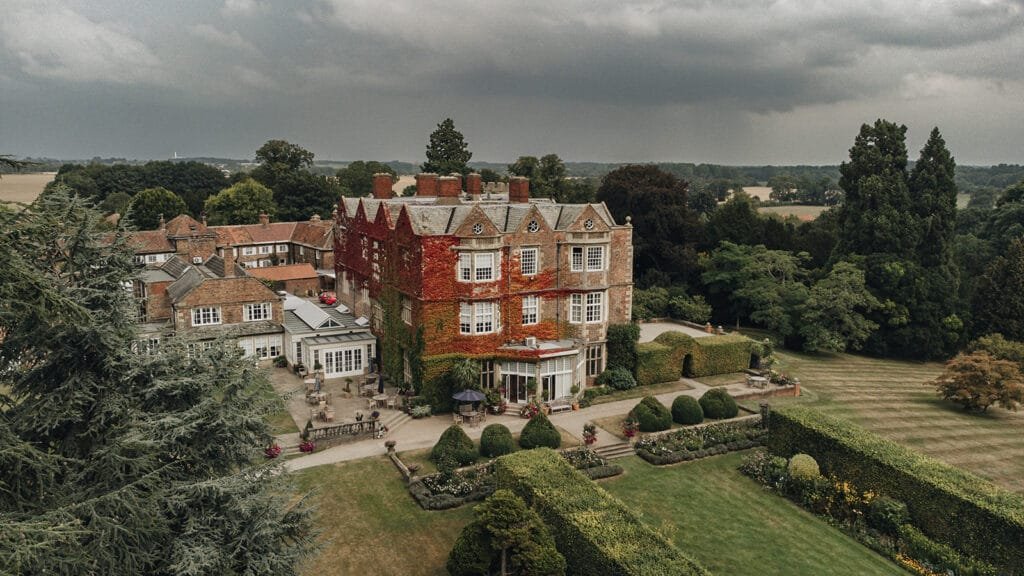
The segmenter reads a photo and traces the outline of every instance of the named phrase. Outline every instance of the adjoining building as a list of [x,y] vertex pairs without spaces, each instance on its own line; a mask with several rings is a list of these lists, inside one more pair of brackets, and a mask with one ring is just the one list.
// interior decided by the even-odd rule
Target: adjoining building
[[372,367],[376,352],[376,339],[371,333],[366,322],[353,316],[344,305],[325,306],[286,293],[283,304],[284,310],[285,354],[292,365],[301,364],[310,369],[320,366],[326,379],[367,374]]
[[462,177],[418,174],[416,197],[392,197],[390,175],[375,174],[373,198],[343,198],[339,204],[334,238],[338,297],[354,314],[368,317],[380,341],[382,362],[388,376],[428,389],[453,359],[471,358],[479,362],[483,387],[499,390],[506,402],[525,403],[532,380],[542,401],[569,396],[573,386],[587,386],[605,368],[607,326],[630,321],[632,300],[632,225],[616,223],[604,204],[558,204],[549,199],[531,198],[526,178],[511,178],[506,193],[485,192],[479,173]]

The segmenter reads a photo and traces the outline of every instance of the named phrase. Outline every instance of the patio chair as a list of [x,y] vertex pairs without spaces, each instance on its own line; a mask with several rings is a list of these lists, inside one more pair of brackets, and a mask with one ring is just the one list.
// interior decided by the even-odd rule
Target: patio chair
[[473,412],[471,404],[461,404],[459,407],[459,414],[463,416],[469,415]]
[[329,422],[333,422],[335,415],[334,409],[331,407],[327,407],[324,411],[324,419]]
[[456,425],[462,425],[463,421],[463,417],[459,414],[453,413],[453,423]]
[[396,407],[396,398],[393,396],[389,396],[386,402],[386,407],[390,409],[395,409]]

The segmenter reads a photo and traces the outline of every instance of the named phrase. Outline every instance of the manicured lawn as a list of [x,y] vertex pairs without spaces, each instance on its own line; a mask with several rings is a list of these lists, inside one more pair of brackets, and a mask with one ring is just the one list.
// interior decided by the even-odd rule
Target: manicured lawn
[[727,385],[746,382],[748,374],[741,372],[737,372],[735,373],[731,373],[714,375],[695,378],[698,382],[710,387],[726,386]]
[[655,467],[634,456],[617,460],[627,471],[623,476],[601,482],[601,486],[622,500],[652,527],[668,535],[679,548],[690,554],[714,574],[735,576],[794,575],[822,576],[905,575],[901,569],[831,526],[781,497],[768,492],[736,470],[741,460],[739,452],[666,467]]
[[462,528],[473,519],[472,505],[445,511],[425,511],[418,506],[409,494],[398,472],[387,458],[380,457],[339,464],[315,467],[295,474],[303,491],[314,490],[313,501],[318,510],[317,526],[322,532],[322,550],[302,566],[301,573],[311,576],[349,574],[365,576],[390,575],[443,575],[448,573],[444,566],[450,549]]
[[[1024,415],[995,408],[984,414],[966,413],[958,406],[940,399],[930,383],[942,372],[942,364],[884,360],[847,354],[804,355],[786,351],[779,354],[783,370],[799,377],[808,397],[798,400],[832,414],[850,419],[880,435],[989,479],[1019,493],[1024,493],[1024,424]],[[795,401],[788,399],[771,399],[773,403]]]
[[693,388],[681,380],[680,381],[655,384],[644,386],[637,386],[631,389],[622,391],[615,391],[609,394],[597,397],[592,400],[591,404],[594,405],[634,398],[641,398],[648,395],[657,395],[669,392],[689,390]]

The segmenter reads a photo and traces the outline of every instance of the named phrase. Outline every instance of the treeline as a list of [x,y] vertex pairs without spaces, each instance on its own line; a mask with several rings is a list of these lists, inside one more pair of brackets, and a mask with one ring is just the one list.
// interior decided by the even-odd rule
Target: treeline
[[806,350],[864,350],[877,355],[916,358],[946,358],[977,336],[998,332],[1013,340],[1024,340],[1024,182],[999,191],[992,208],[956,209],[958,170],[939,132],[934,130],[915,163],[910,163],[905,145],[906,128],[883,120],[861,128],[847,161],[840,166],[836,186],[846,200],[810,222],[757,213],[757,204],[741,192],[722,204],[705,202],[705,191],[654,165],[622,167],[606,175],[596,195],[620,222],[630,215],[634,228],[635,316],[672,316],[703,323],[757,325],[780,335],[789,346]]

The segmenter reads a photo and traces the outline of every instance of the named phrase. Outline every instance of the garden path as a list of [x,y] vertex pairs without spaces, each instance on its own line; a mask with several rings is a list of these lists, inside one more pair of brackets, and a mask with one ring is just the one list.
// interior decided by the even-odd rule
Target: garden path
[[[396,442],[398,450],[403,451],[430,448],[452,422],[451,415],[439,415],[410,421],[389,433],[385,439],[368,439],[334,446],[312,454],[288,459],[285,464],[289,470],[299,470],[315,466],[353,460],[386,454],[385,441],[392,440]],[[638,397],[595,405],[581,410],[564,412],[550,415],[551,422],[581,440],[583,424],[596,419],[627,414],[639,401]],[[485,425],[463,428],[472,439],[478,440],[486,424],[499,423],[506,425],[514,434],[519,433],[528,421],[515,415],[488,416]],[[695,380],[684,378],[683,382],[690,386],[689,390],[668,392],[654,396],[664,404],[670,407],[674,398],[683,394],[699,398],[709,387]],[[597,447],[621,441],[608,431],[599,428]],[[735,384],[723,387],[733,395],[749,393],[750,389],[744,384]]]

